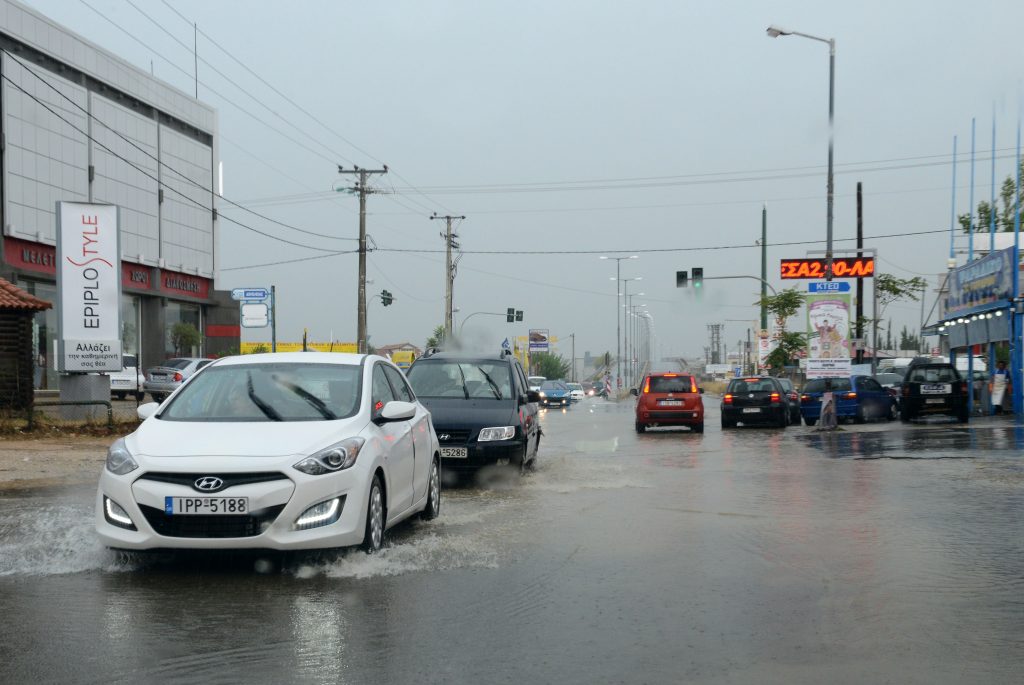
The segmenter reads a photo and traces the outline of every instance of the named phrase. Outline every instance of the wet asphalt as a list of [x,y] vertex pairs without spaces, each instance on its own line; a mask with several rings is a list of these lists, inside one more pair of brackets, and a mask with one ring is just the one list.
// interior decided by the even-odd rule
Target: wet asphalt
[[539,468],[518,481],[499,478],[487,489],[472,484],[446,489],[439,520],[401,525],[390,532],[390,547],[374,557],[355,551],[314,555],[123,555],[104,550],[92,538],[92,487],[70,487],[0,495],[0,683],[885,683],[1018,683],[1024,666],[1024,429],[1010,419],[908,426],[875,422],[827,434],[805,427],[719,429],[717,401],[708,395],[707,433],[659,430],[635,435],[630,404],[593,400],[544,414]]

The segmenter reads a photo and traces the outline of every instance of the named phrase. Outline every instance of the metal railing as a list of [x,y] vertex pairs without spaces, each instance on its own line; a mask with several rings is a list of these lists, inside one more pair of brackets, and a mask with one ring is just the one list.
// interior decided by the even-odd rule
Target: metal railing
[[106,406],[107,412],[107,424],[108,430],[113,430],[113,410],[112,403],[108,400],[83,400],[79,401],[59,401],[37,402],[28,407],[27,414],[28,430],[33,430],[34,423],[35,407],[44,406],[79,406],[102,405]]

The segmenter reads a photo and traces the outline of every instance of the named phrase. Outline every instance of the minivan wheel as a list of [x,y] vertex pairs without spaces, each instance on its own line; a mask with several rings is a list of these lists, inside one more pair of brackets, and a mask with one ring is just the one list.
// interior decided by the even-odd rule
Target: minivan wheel
[[379,550],[383,546],[384,528],[384,499],[379,477],[375,475],[372,482],[368,500],[366,522],[364,534],[363,548],[366,553],[371,554]]

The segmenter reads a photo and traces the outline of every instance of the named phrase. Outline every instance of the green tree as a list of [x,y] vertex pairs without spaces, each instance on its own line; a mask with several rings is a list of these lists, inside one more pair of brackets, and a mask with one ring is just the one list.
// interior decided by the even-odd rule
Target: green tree
[[547,352],[532,353],[530,358],[531,364],[537,374],[549,379],[561,379],[569,377],[571,367],[570,362],[559,355]]
[[170,339],[176,355],[191,353],[191,349],[199,346],[201,342],[201,335],[197,328],[191,323],[179,321],[172,326],[170,334]]
[[[1003,204],[1000,208],[998,199],[994,208],[987,200],[981,200],[978,204],[973,226],[975,233],[986,233],[990,232],[993,210],[995,214],[996,231],[1009,232],[1014,230],[1014,217],[1017,206],[1024,208],[1024,188],[1018,188],[1015,179],[1011,176],[1007,176],[1000,187],[999,198]],[[962,230],[965,234],[970,231],[972,217],[968,214],[962,214],[957,217]],[[1022,177],[1024,177],[1024,157],[1019,161]],[[1021,211],[1021,222],[1024,226],[1024,209]]]
[[763,306],[775,319],[776,327],[780,332],[776,347],[768,356],[766,362],[774,370],[781,373],[784,366],[788,365],[797,353],[806,348],[807,341],[805,333],[793,333],[786,330],[786,322],[799,311],[806,301],[806,294],[801,292],[794,287],[772,295],[766,295],[753,304]]
[[444,325],[438,325],[434,330],[431,336],[427,338],[425,348],[443,348],[446,340],[445,329]]
[[269,346],[265,343],[258,343],[251,349],[250,354],[257,354],[266,353],[270,351]]
[[794,357],[807,348],[807,337],[805,333],[784,331],[779,339],[776,348],[766,357],[766,362],[772,370],[778,373],[782,372],[785,366],[790,365]]

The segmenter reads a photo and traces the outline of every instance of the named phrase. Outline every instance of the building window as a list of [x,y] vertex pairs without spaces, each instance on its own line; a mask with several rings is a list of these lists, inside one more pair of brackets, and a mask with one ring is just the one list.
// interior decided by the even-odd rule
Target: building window
[[[198,357],[203,355],[203,333],[202,309],[201,305],[168,301],[165,310],[164,328],[165,332],[165,354],[169,357],[175,356],[182,357]],[[197,338],[198,344],[191,345],[187,344],[188,334],[191,330],[198,334]]]

